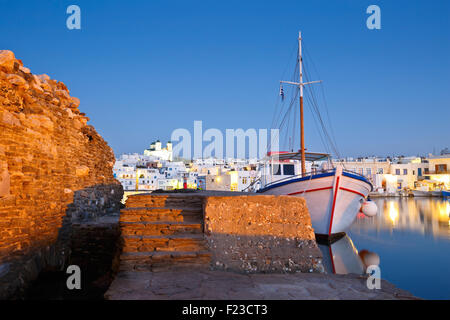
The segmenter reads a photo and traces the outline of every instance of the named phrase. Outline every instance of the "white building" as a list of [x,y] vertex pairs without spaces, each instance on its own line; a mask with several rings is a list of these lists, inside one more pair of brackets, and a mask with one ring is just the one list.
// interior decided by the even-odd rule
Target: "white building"
[[144,154],[145,156],[149,156],[157,158],[161,160],[172,161],[173,159],[173,155],[172,144],[169,140],[169,143],[168,141],[165,148],[162,148],[162,144],[158,139],[156,142],[152,142],[149,149],[144,150]]
[[428,163],[419,157],[407,157],[385,158],[369,157],[354,159],[350,158],[337,160],[333,160],[333,166],[342,166],[343,168],[365,176],[374,185],[374,192],[393,194],[401,190],[410,189],[415,188],[415,184],[418,180],[423,179],[425,172],[428,167]]

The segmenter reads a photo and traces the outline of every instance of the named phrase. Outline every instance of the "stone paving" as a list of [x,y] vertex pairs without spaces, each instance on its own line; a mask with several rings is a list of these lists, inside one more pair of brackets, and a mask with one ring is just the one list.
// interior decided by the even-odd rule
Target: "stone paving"
[[111,300],[249,300],[253,299],[266,300],[336,299],[340,300],[371,299],[418,299],[406,291],[397,288],[389,282],[382,280],[380,290],[369,290],[366,285],[366,278],[358,275],[336,275],[313,273],[279,274],[246,274],[214,270],[206,268],[175,268],[157,272],[120,272],[106,293],[105,298]]

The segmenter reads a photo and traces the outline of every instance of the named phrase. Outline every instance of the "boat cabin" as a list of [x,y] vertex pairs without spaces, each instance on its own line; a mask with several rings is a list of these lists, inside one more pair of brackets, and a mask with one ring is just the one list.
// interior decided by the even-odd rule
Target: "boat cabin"
[[[271,183],[282,180],[287,180],[290,178],[302,175],[301,168],[301,152],[269,152],[266,158],[261,161],[261,188]],[[311,153],[305,153],[306,167],[306,173],[314,173],[319,171],[319,165],[316,161],[322,161],[329,158],[329,154],[321,153]]]

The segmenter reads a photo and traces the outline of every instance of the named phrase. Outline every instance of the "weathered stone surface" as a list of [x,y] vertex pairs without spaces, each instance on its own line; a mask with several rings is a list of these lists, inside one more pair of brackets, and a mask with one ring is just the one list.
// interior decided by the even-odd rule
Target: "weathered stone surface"
[[15,74],[8,74],[7,76],[7,80],[12,84],[16,86],[28,89],[29,86],[26,80],[20,76]]
[[323,267],[321,261],[322,255],[315,241],[315,237],[307,207],[304,199],[295,197],[265,195],[245,196],[229,196],[225,197],[215,196],[206,197],[204,206],[205,224],[205,232],[208,245],[212,253],[212,263],[215,268],[238,271],[253,272],[323,272]]
[[[0,264],[7,263],[16,266],[27,265],[28,261],[36,261],[36,268],[10,267],[8,273],[0,278],[0,297],[5,297],[17,289],[18,282],[7,280],[14,278],[25,279],[19,287],[31,281],[38,271],[48,268],[61,269],[70,254],[69,245],[72,229],[72,221],[89,219],[108,214],[119,209],[119,203],[123,193],[121,185],[113,178],[112,167],[115,161],[112,150],[92,126],[87,125],[87,118],[78,111],[79,100],[70,96],[65,85],[45,75],[32,75],[10,51],[0,51]],[[9,281],[7,287],[5,281]]]
[[4,69],[4,71],[8,72],[12,72],[14,68],[15,58],[14,54],[12,51],[6,50],[0,50],[0,69]]
[[145,271],[172,268],[182,266],[202,265],[208,267],[210,263],[210,255],[207,251],[203,233],[203,197],[185,195],[181,197],[169,195],[150,194],[130,196],[127,200],[125,209],[121,210],[120,222],[121,234],[123,246],[120,266],[120,270]]
[[289,274],[246,274],[194,268],[184,268],[172,270],[162,270],[158,272],[120,272],[111,285],[105,295],[105,299],[114,300],[312,300],[325,299],[342,300],[353,299],[358,300],[411,299],[418,299],[408,292],[397,288],[385,280],[381,280],[381,290],[368,290],[366,283],[366,277],[354,275],[310,274],[301,273]]
[[0,161],[0,197],[4,197],[9,195],[10,193],[10,176],[8,171],[7,162],[5,161]]
[[178,262],[169,253],[182,251],[184,260],[191,261],[198,252],[209,252],[208,257],[212,257],[212,261],[203,258],[202,263],[214,268],[244,272],[323,272],[321,252],[317,246],[308,211],[304,200],[296,197],[218,192],[207,192],[135,194],[127,199],[126,208],[122,210],[120,219],[124,253],[132,254],[139,253],[139,259],[130,259],[130,255],[122,263],[122,270],[154,270],[155,261],[153,252],[165,252],[166,267],[174,267]]

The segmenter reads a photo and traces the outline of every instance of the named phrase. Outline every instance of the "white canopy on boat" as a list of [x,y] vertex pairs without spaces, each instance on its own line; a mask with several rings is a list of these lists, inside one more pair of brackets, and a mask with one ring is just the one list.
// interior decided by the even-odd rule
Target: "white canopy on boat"
[[[269,153],[267,158],[265,159],[271,160],[269,159],[286,160],[301,160],[301,152],[273,152]],[[308,161],[314,162],[315,161],[324,160],[330,157],[330,155],[326,153],[306,152],[305,155],[305,160]]]

